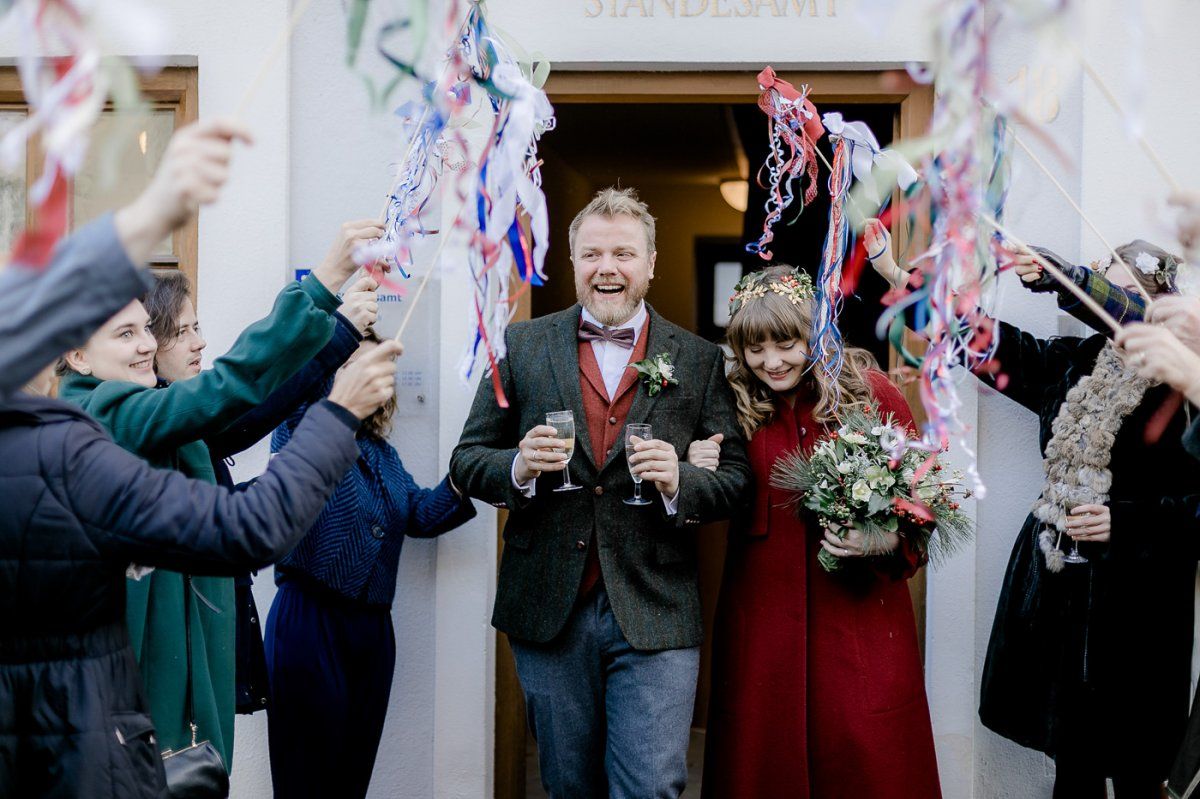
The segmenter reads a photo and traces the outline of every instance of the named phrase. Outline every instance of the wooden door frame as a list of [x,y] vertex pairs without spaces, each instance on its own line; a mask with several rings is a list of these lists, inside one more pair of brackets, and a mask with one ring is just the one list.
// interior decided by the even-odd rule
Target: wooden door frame
[[[703,103],[738,104],[757,102],[758,92],[753,76],[745,72],[693,72],[552,71],[545,88],[553,105],[595,103],[643,103],[652,104]],[[893,138],[912,139],[922,134],[927,128],[933,109],[933,88],[900,80],[896,89],[882,87],[880,71],[805,71],[781,71],[778,76],[795,85],[811,85],[813,103],[862,103],[898,105]],[[497,632],[495,687],[494,799],[522,799],[525,795],[526,722],[523,711],[523,700],[506,636]],[[910,582],[923,654],[925,630],[925,570]],[[904,226],[894,225],[893,235],[896,251],[903,252],[913,245]],[[920,424],[923,416],[915,387],[901,387]],[[503,551],[502,531],[505,514],[500,514],[497,527],[498,559]],[[530,318],[528,302],[517,313],[513,321]],[[895,369],[899,361],[893,350],[889,367]]]

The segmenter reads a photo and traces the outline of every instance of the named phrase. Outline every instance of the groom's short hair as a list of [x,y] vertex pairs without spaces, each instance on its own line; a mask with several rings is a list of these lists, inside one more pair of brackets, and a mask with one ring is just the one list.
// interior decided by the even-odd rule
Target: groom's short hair
[[645,230],[649,253],[655,252],[655,218],[649,213],[648,206],[638,199],[637,191],[632,188],[620,189],[610,187],[597,192],[593,199],[574,218],[569,228],[569,247],[573,257],[575,239],[584,219],[590,216],[602,216],[610,219],[619,215],[631,216],[641,222]]

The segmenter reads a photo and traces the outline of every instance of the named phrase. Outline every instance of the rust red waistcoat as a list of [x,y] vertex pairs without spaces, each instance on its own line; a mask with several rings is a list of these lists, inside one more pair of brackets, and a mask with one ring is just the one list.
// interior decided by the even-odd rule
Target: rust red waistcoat
[[[578,345],[578,359],[580,366],[580,379],[583,402],[591,448],[598,472],[602,468],[614,446],[622,446],[625,421],[633,402],[639,382],[639,373],[631,367],[627,366],[618,387],[615,400],[609,400],[601,371],[590,342],[580,341]],[[580,588],[580,595],[588,594],[602,578],[595,537],[593,533],[586,561]],[[633,363],[645,359],[648,343],[649,315],[648,315],[627,363]]]

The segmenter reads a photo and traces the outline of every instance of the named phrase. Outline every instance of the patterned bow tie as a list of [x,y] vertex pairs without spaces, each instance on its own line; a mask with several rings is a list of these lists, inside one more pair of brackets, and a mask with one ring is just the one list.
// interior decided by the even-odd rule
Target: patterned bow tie
[[631,328],[610,328],[598,326],[588,321],[582,321],[578,333],[579,341],[601,341],[610,342],[626,349],[632,349],[635,341],[635,331]]

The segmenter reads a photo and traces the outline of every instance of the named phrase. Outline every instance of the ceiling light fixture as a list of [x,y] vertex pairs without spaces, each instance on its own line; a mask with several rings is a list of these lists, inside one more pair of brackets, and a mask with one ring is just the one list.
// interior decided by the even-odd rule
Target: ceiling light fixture
[[745,213],[748,206],[749,181],[739,179],[729,179],[720,181],[719,187],[722,197],[729,206],[740,213]]

